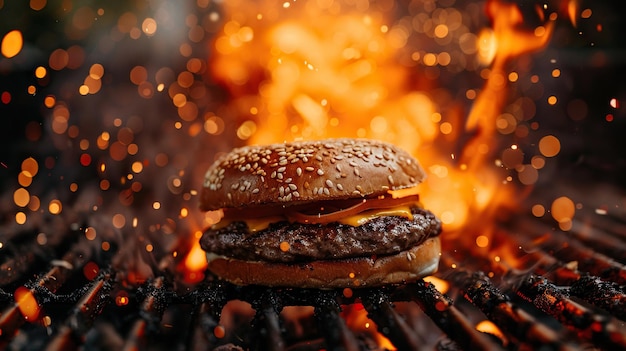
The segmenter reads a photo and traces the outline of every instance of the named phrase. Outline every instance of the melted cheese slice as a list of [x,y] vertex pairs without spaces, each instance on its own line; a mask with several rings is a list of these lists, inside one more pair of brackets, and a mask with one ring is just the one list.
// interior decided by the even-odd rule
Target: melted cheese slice
[[[359,226],[364,224],[373,219],[384,216],[394,216],[403,217],[412,220],[413,216],[409,205],[394,206],[396,207],[377,209],[373,209],[364,211],[355,215],[348,216],[337,220],[340,223],[353,226]],[[283,216],[270,216],[268,217],[255,218],[240,220],[235,220],[223,219],[212,227],[213,230],[221,229],[233,222],[238,221],[242,221],[246,223],[251,234],[268,228],[270,224],[282,221],[287,221],[288,219]],[[419,203],[414,204],[421,207]]]

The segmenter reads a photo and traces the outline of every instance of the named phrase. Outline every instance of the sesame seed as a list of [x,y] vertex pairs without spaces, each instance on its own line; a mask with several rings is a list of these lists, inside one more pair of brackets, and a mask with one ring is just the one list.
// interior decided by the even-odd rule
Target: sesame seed
[[387,178],[388,180],[391,185],[394,185],[394,180],[392,176],[390,175],[389,174]]
[[338,190],[343,191],[344,189],[342,185],[342,184],[337,183],[336,186]]
[[302,170],[299,166],[296,170],[296,174],[299,176],[303,175],[302,174]]
[[305,168],[305,170],[311,172],[309,171],[313,171],[316,169],[313,167],[309,166]]
[[270,178],[274,179],[275,177],[276,179],[277,172],[275,171],[273,171],[270,176]]
[[252,194],[256,194],[259,193],[260,190],[257,188],[256,188],[252,190]]
[[295,191],[291,193],[294,195],[292,196],[296,197],[300,197],[300,196],[299,192]]
[[330,196],[330,192],[328,188],[323,188],[323,191],[324,195],[328,196],[329,194]]
[[360,177],[360,172],[358,168],[355,168],[354,170],[354,174],[359,177]]
[[317,172],[317,174],[321,176],[322,175],[324,175],[324,171],[322,169],[318,169]]
[[288,187],[293,191],[297,190],[297,186],[294,184],[289,184]]
[[277,171],[278,172],[284,172],[286,169],[287,168],[283,166],[283,167],[278,168]]
[[331,187],[333,187],[333,182],[330,180],[328,178],[325,182],[326,186]]

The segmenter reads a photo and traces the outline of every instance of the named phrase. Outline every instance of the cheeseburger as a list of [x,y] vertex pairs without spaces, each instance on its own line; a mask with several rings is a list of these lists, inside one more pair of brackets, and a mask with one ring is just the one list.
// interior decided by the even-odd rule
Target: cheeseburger
[[261,146],[248,146],[235,149],[217,160],[206,173],[200,201],[202,211],[223,210],[222,220],[204,232],[200,244],[207,253],[208,269],[223,279],[239,285],[254,284],[270,286],[324,288],[371,286],[415,280],[437,271],[440,253],[440,221],[420,204],[416,187],[426,176],[418,161],[406,152],[388,143],[364,139],[332,139],[317,141],[302,141]]

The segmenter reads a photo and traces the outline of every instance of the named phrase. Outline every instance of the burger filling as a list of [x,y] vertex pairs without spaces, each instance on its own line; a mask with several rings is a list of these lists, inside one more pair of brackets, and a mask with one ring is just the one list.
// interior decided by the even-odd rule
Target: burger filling
[[366,255],[385,255],[394,254],[420,244],[430,237],[440,235],[441,223],[432,213],[422,208],[416,194],[399,198],[389,196],[367,199],[328,201],[290,206],[258,207],[224,211],[224,220],[204,233],[200,243],[204,250],[211,253],[248,261],[291,262],[303,262],[315,260],[342,259]]

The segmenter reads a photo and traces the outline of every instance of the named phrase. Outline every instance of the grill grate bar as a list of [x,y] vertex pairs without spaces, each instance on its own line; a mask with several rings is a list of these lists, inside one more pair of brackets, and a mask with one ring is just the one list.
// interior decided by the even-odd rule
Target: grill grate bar
[[579,279],[573,283],[569,290],[571,294],[609,312],[614,316],[622,320],[626,321],[626,294],[620,290],[620,287],[615,283],[603,281],[599,278],[588,275],[584,275]]
[[326,342],[326,349],[332,351],[359,351],[360,349],[358,341],[352,332],[348,328],[345,322],[340,315],[340,307],[334,299],[328,299],[326,302],[315,307],[314,314],[318,327]]
[[364,306],[368,313],[368,315],[377,325],[380,332],[384,335],[400,350],[418,350],[424,343],[414,331],[406,322],[395,310],[392,305],[388,300],[387,296],[382,294],[364,296],[363,301]]
[[253,330],[258,334],[258,340],[264,340],[264,343],[257,342],[254,349],[273,351],[281,351],[285,349],[285,343],[281,335],[281,328],[279,318],[278,310],[274,308],[269,298],[263,298],[262,303],[252,307],[256,312],[252,325]]
[[451,298],[437,290],[433,284],[421,280],[416,282],[401,286],[391,293],[391,301],[413,301],[432,319],[434,323],[463,349],[468,350],[498,350],[503,349],[501,345],[497,343],[489,336],[476,330],[465,316],[454,306]]
[[101,273],[99,278],[90,283],[88,291],[76,305],[63,325],[46,348],[47,351],[76,350],[82,343],[82,339],[93,325],[94,320],[98,317],[106,305],[110,302],[109,293],[114,286],[110,283],[111,275],[107,272]]
[[[612,281],[620,285],[626,285],[626,266],[615,259],[606,255],[595,251],[579,241],[575,238],[567,236],[564,232],[554,230],[545,223],[525,217],[525,220],[519,220],[512,224],[510,228],[518,228],[513,233],[518,231],[525,233],[519,237],[528,237],[527,241],[524,246],[533,247],[537,246],[546,252],[550,252],[555,258],[563,262],[576,262],[579,270],[604,279]],[[533,240],[534,244],[529,241]]]
[[127,351],[131,351],[139,349],[144,349],[148,343],[146,338],[152,333],[159,329],[159,323],[168,304],[169,299],[167,297],[168,293],[164,286],[164,277],[161,276],[154,279],[150,284],[146,286],[146,295],[141,304],[139,312],[139,317],[134,323],[124,345],[123,350]]
[[557,350],[561,351],[570,350],[580,350],[585,349],[577,343],[571,342],[579,338],[568,332],[556,332],[546,325],[542,323],[511,301],[509,297],[496,288],[485,274],[481,272],[471,272],[458,270],[454,273],[452,279],[454,279],[465,293],[465,298],[480,309],[490,320],[500,327],[501,331],[517,343],[529,344],[534,348],[540,347],[544,350]]
[[[52,266],[47,272],[41,276],[24,284],[28,291],[26,294],[31,294],[38,301],[44,301],[47,299],[60,299],[54,293],[63,285],[70,276],[81,268],[86,260],[90,258],[90,253],[83,251],[80,242],[73,245],[71,249],[59,260],[51,261]],[[26,301],[15,301],[3,310],[0,316],[0,346],[7,342],[9,337],[15,333],[28,319],[19,309],[26,307],[19,304],[26,304]],[[8,263],[13,264],[20,260],[9,260]]]
[[612,317],[591,310],[570,299],[567,295],[567,291],[556,286],[543,277],[539,276],[533,274],[522,283],[517,290],[518,295],[528,301],[533,303],[536,307],[555,318],[560,322],[576,331],[579,336],[585,339],[595,343],[607,349],[626,349],[626,325]]
[[605,255],[611,257],[621,263],[626,265],[626,243],[623,239],[607,233],[603,230],[601,230],[579,220],[572,220],[572,228],[568,233],[574,237],[586,247],[590,248],[594,251]]

